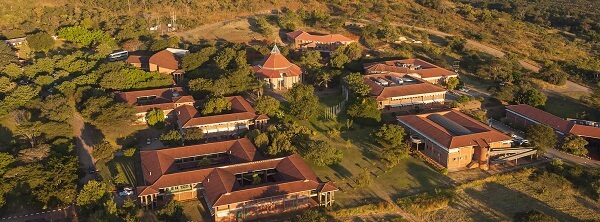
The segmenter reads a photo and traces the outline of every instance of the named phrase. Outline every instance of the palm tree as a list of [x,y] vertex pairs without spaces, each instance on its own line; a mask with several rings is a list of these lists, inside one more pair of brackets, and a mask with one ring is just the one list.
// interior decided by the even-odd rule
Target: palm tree
[[323,71],[320,71],[319,74],[318,78],[320,82],[319,81],[319,85],[324,85],[327,90],[328,87],[328,82],[330,82],[332,78],[332,77],[331,73]]

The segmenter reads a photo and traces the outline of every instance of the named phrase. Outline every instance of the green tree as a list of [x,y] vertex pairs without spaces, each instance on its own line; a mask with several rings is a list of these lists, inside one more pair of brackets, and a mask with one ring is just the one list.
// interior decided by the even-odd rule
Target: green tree
[[153,52],[157,52],[167,48],[169,47],[169,42],[166,40],[162,39],[158,39],[153,41],[152,41],[150,45],[149,50]]
[[107,141],[102,141],[102,142],[92,145],[93,149],[92,154],[94,158],[101,160],[109,161],[110,160],[114,157],[114,149],[112,145]]
[[124,156],[128,157],[132,157],[135,153],[136,152],[136,148],[127,148],[129,149],[125,149],[124,152]]
[[6,93],[10,91],[15,88],[17,84],[16,83],[11,81],[8,77],[2,76],[0,76],[0,93]]
[[257,17],[256,19],[256,23],[255,25],[259,33],[266,37],[268,37],[272,35],[273,33],[273,31],[267,21],[264,17]]
[[215,97],[211,97],[205,102],[201,113],[204,115],[219,114],[224,111],[231,110],[231,102],[225,98],[221,96],[213,96]]
[[530,89],[523,92],[518,96],[518,101],[521,103],[527,104],[535,107],[544,106],[546,102],[547,98],[543,93],[535,89]]
[[236,51],[234,49],[230,48],[226,48],[223,50],[219,51],[213,59],[215,63],[217,66],[218,67],[223,70],[227,69],[229,66],[229,65],[236,55]]
[[259,174],[258,173],[254,173],[252,176],[252,185],[256,185],[260,184],[262,180]]
[[210,60],[210,57],[214,55],[217,51],[216,47],[205,47],[207,48],[203,48],[199,51],[194,53],[191,53],[183,57],[182,61],[182,65],[183,69],[189,72],[198,68]]
[[47,33],[45,32],[35,32],[37,33],[27,35],[27,43],[32,49],[36,51],[47,52],[54,47],[55,40]]
[[58,36],[72,42],[78,43],[83,46],[89,46],[96,45],[103,42],[111,42],[112,38],[103,32],[99,30],[90,30],[84,27],[80,26],[71,26],[69,27],[65,27],[58,30]]
[[403,127],[399,126],[400,125],[385,124],[374,134],[376,142],[382,146],[387,147],[398,147],[403,145],[403,139],[406,134]]
[[322,67],[321,61],[322,59],[320,51],[312,50],[302,52],[299,63],[303,68],[313,71],[321,67]]
[[164,125],[165,119],[163,110],[156,108],[148,111],[146,115],[146,118],[148,125],[153,126],[161,127]]
[[102,88],[117,90],[142,89],[150,88],[165,87],[172,85],[172,76],[170,75],[157,72],[146,72],[146,71],[134,68],[116,68],[118,69],[109,71],[102,76],[99,83]]
[[9,64],[17,62],[17,57],[16,55],[8,45],[9,44],[0,44],[0,71],[4,71],[2,70]]
[[102,206],[104,200],[108,194],[108,188],[106,184],[102,182],[99,182],[94,180],[90,180],[85,184],[82,189],[77,196],[76,202],[79,207],[86,213],[91,213],[95,210]]
[[133,123],[136,119],[135,115],[136,113],[135,109],[131,105],[124,103],[116,103],[113,98],[106,96],[99,96],[97,97],[92,97],[84,101],[81,110],[81,114],[94,125],[102,129],[100,130],[121,132],[121,126]]
[[170,200],[161,210],[157,211],[157,213],[158,217],[163,221],[182,222],[187,221],[184,212],[183,206],[178,201],[172,200]]
[[355,179],[356,183],[357,183],[358,187],[364,188],[370,186],[373,182],[373,180],[371,176],[369,171],[367,169],[363,169],[357,176]]
[[365,83],[364,82],[363,76],[359,73],[352,73],[345,77],[345,79],[350,91],[354,92],[357,96],[362,97],[364,97],[368,95],[371,90],[370,86],[369,86]]
[[451,77],[446,80],[446,87],[448,90],[452,90],[456,89],[456,88],[459,84],[459,79],[454,77]]
[[552,64],[545,66],[539,71],[539,75],[546,81],[552,84],[557,85],[562,85],[566,84],[568,74],[563,71],[556,63],[552,63]]
[[344,68],[345,65],[351,61],[349,57],[345,54],[344,53],[344,49],[343,47],[339,47],[330,53],[330,62],[332,67],[339,68]]
[[537,210],[530,210],[530,211],[518,213],[515,214],[514,222],[558,222],[559,220],[551,216],[545,214]]
[[550,127],[545,125],[539,124],[532,124],[527,128],[526,135],[527,139],[531,141],[533,145],[538,148],[538,154],[543,154],[546,152],[546,148],[554,148],[558,142],[556,132]]
[[[22,76],[24,75],[23,70],[20,66],[15,63],[11,63],[4,66],[4,69],[1,69],[1,66],[0,68],[1,72],[5,74],[12,80],[17,79]],[[2,44],[0,44],[0,48]],[[1,62],[1,57],[0,60]]]
[[269,139],[268,135],[264,133],[260,133],[255,137],[253,141],[256,147],[261,148],[263,149],[267,147],[269,143]]
[[178,130],[171,130],[167,132],[160,135],[160,140],[166,145],[172,147],[181,145],[182,139],[183,138],[181,134]]
[[196,142],[201,141],[204,137],[204,132],[202,129],[198,128],[186,128],[185,131],[184,137],[185,141],[189,141]]
[[340,148],[332,145],[325,141],[311,141],[308,146],[308,151],[305,157],[313,162],[318,166],[333,165],[331,164],[339,163],[343,157],[343,153]]
[[570,135],[566,137],[565,137],[561,146],[561,149],[566,152],[579,156],[583,156],[583,157],[587,156],[588,150],[584,147],[589,144],[588,143],[585,139],[576,135]]
[[11,165],[15,162],[15,158],[11,155],[7,153],[1,152],[0,153],[0,176],[4,175],[5,172],[9,169],[10,169]]
[[282,29],[291,30],[295,30],[298,25],[300,22],[299,16],[291,10],[286,10],[282,15],[278,17],[278,24]]
[[50,152],[50,146],[47,144],[35,144],[37,145],[31,148],[29,148],[23,149],[19,151],[19,157],[18,155],[19,160],[25,163],[32,163],[41,161],[45,159],[49,156]]
[[347,114],[353,118],[357,120],[357,122],[368,125],[372,125],[373,124],[381,121],[381,110],[378,109],[377,101],[373,98],[362,98],[364,99],[359,99],[350,105],[347,110]]
[[62,122],[68,122],[72,117],[72,108],[67,98],[61,95],[51,95],[46,97],[41,104],[40,108],[40,112],[41,116],[53,121]]
[[269,116],[275,116],[275,115],[279,109],[280,105],[280,102],[276,99],[270,96],[263,96],[258,99],[257,99],[255,104],[254,107],[256,111],[260,114],[265,114]]
[[6,108],[12,109],[17,108],[24,105],[28,103],[36,97],[37,97],[39,92],[40,92],[40,88],[34,86],[28,85],[18,85],[14,90],[10,91],[8,95],[4,98],[4,103],[6,106]]
[[299,84],[295,84],[292,89],[288,91],[285,95],[286,100],[290,103],[290,114],[294,115],[303,120],[313,117],[317,114],[319,103],[318,98],[314,94],[314,87],[309,85]]

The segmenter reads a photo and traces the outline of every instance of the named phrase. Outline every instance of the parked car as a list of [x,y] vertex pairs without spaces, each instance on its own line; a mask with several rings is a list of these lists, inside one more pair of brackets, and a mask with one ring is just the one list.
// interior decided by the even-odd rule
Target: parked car
[[520,146],[524,146],[529,145],[529,141],[525,139],[519,138],[512,141],[514,142],[514,143]]
[[133,189],[129,188],[124,188],[123,190],[119,192],[119,196],[124,197],[122,196],[126,196],[133,195],[134,193]]
[[146,141],[146,144],[149,145],[153,142],[151,140],[149,137]]
[[470,89],[465,87],[458,90],[464,92],[469,92],[470,90]]
[[89,169],[89,173],[92,174],[96,173],[97,172],[94,166],[90,166]]

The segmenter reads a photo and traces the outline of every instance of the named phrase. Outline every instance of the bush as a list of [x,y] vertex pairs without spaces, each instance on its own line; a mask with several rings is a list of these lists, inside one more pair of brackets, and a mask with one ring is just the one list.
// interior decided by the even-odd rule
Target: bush
[[130,148],[125,150],[124,151],[124,156],[131,157],[135,154],[136,150],[136,148]]
[[431,192],[423,193],[411,196],[398,199],[397,202],[400,207],[418,216],[422,215],[425,213],[437,210],[446,207],[453,200],[454,196],[454,190],[450,189],[441,190],[436,188],[435,191]]
[[516,213],[515,216],[515,222],[558,222],[559,220],[555,218],[545,214],[537,210],[529,210],[531,211]]

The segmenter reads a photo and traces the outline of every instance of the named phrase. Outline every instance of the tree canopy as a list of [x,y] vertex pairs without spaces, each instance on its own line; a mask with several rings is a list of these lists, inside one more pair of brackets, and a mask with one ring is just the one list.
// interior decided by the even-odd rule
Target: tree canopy
[[363,97],[367,96],[371,89],[364,81],[363,76],[359,73],[352,73],[345,77],[345,79],[347,84],[350,90],[350,91],[354,92],[357,96],[362,97]]
[[263,96],[256,100],[256,101],[254,108],[259,114],[265,114],[269,116],[275,116],[275,115],[279,109],[280,105],[280,102],[276,99],[270,96]]
[[36,51],[47,52],[54,47],[55,40],[47,33],[45,32],[36,32],[36,33],[28,35],[27,36],[27,42],[30,47]]
[[334,164],[340,162],[343,156],[343,152],[340,148],[336,146],[332,146],[332,145],[325,141],[313,141],[308,144],[308,150],[305,157],[313,162],[318,166],[322,166]]
[[560,148],[564,151],[578,156],[587,156],[588,150],[584,147],[589,144],[588,143],[585,139],[576,135],[569,135],[563,139],[563,142]]
[[207,98],[209,99],[203,104],[202,112],[201,110],[202,115],[206,115],[219,114],[225,111],[231,110],[231,106],[232,106],[231,102],[222,96],[214,96],[214,97]]
[[148,125],[152,126],[156,126],[160,127],[164,124],[165,120],[164,114],[163,110],[155,108],[150,110],[146,113],[146,117]]
[[290,103],[290,114],[294,115],[303,120],[316,116],[318,111],[319,103],[318,98],[314,94],[314,87],[309,85],[299,84],[295,84],[293,88],[286,93],[285,96],[286,100]]
[[539,124],[533,124],[528,127],[526,132],[526,136],[532,143],[532,144],[538,148],[538,153],[543,155],[546,151],[546,148],[554,148],[558,142],[556,132],[550,127],[545,125]]
[[347,109],[347,114],[353,118],[359,123],[366,125],[372,125],[377,123],[381,121],[381,110],[378,109],[377,101],[373,98],[365,98],[361,99],[356,99]]

